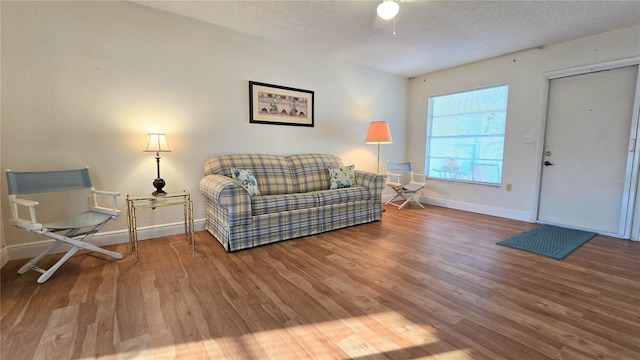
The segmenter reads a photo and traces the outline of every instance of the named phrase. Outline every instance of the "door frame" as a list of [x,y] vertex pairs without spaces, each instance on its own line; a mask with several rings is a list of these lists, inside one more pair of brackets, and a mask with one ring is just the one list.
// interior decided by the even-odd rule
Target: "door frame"
[[638,182],[640,155],[640,136],[638,127],[640,107],[640,56],[627,58],[595,64],[547,72],[543,74],[543,106],[538,128],[538,140],[536,144],[536,180],[532,214],[535,218],[535,222],[543,223],[538,219],[542,180],[542,165],[544,157],[545,136],[548,113],[549,88],[551,80],[555,79],[604,71],[635,65],[639,66],[634,98],[631,125],[631,130],[629,136],[629,149],[627,161],[627,168],[625,174],[625,184],[623,192],[622,208],[618,233],[602,233],[604,235],[628,239],[631,237],[632,222],[635,208],[635,201]]

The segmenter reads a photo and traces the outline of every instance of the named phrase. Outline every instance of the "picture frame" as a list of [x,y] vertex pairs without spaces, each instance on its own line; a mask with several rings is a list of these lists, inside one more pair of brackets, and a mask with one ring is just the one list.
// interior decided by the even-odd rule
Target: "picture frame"
[[250,123],[314,127],[314,91],[299,89],[288,87],[251,81],[249,83]]

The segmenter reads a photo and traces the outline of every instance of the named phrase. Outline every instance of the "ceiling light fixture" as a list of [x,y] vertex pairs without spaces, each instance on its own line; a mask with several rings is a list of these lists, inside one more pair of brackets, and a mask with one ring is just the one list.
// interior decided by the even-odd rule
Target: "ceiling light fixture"
[[377,13],[379,17],[385,20],[389,20],[393,18],[398,14],[399,10],[399,5],[393,0],[383,0],[383,2],[377,6]]

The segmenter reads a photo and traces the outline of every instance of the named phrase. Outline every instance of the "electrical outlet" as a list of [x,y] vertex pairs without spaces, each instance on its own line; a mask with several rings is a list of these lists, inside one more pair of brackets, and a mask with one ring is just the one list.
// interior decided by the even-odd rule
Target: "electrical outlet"
[[509,192],[512,191],[512,184],[508,183],[507,185],[506,183],[506,187],[505,190]]

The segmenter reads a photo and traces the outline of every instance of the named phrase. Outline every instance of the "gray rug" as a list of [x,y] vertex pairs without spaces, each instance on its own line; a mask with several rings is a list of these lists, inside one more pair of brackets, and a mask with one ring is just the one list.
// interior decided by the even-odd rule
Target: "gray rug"
[[580,230],[571,229],[549,225],[542,225],[532,229],[528,230],[508,238],[497,243],[499,245],[505,246],[538,254],[560,260],[566,258],[569,254],[577,249],[598,234]]

